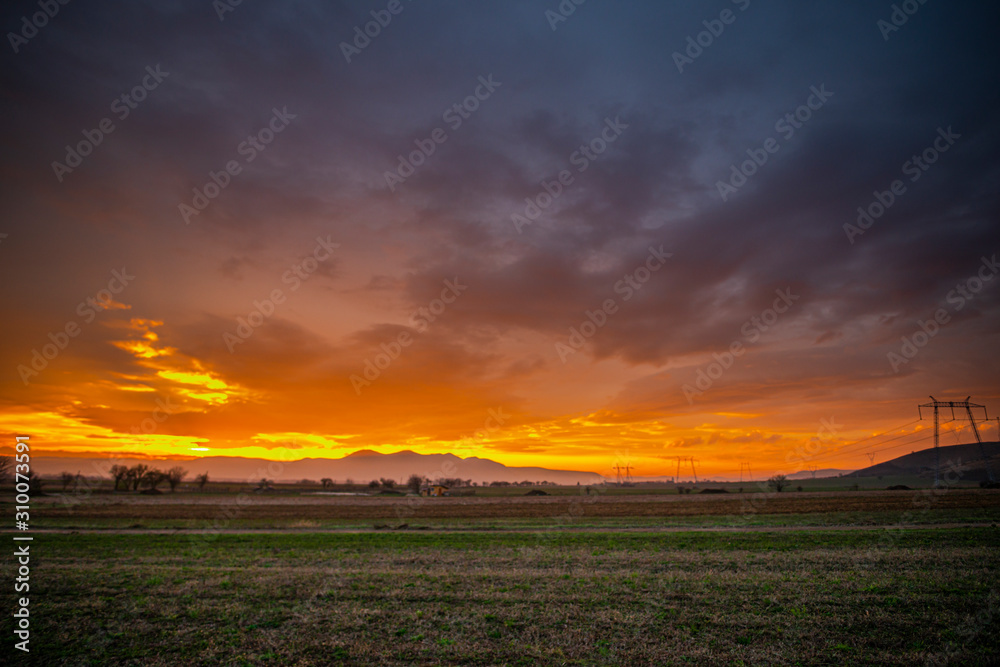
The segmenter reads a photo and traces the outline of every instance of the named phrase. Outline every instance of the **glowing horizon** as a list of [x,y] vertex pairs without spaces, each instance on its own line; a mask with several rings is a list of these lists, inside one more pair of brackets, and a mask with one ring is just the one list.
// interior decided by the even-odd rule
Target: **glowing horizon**
[[[997,414],[1000,329],[1000,252],[995,165],[1000,149],[989,72],[969,78],[994,38],[979,8],[921,6],[920,15],[889,35],[876,28],[883,10],[853,4],[809,12],[740,2],[731,25],[696,57],[679,55],[705,24],[704,9],[660,3],[589,4],[554,25],[520,5],[427,7],[405,11],[367,47],[346,53],[336,37],[367,11],[344,3],[235,7],[222,21],[191,8],[135,3],[109,16],[101,7],[72,6],[7,56],[17,61],[2,85],[13,106],[3,155],[5,224],[0,233],[4,341],[0,352],[0,452],[9,452],[12,433],[30,433],[41,448],[35,454],[337,458],[361,449],[481,456],[501,463],[611,474],[624,461],[640,476],[672,476],[679,458],[697,460],[698,475],[735,476],[745,464],[764,472],[863,467],[871,450],[890,454],[929,445],[916,409],[929,396],[975,399]],[[795,59],[784,58],[775,35],[796,35]],[[949,423],[946,443],[973,438]],[[156,25],[181,26],[187,38],[177,40]],[[841,43],[851,43],[850,57],[830,56]]]

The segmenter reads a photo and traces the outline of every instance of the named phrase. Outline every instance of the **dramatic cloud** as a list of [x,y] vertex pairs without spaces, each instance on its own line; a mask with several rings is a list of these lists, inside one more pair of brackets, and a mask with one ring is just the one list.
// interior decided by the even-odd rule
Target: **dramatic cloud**
[[[219,14],[218,3],[71,3],[35,32],[24,30],[37,5],[15,2],[1,10],[8,43],[0,85],[6,102],[0,240],[4,342],[0,350],[2,430],[32,433],[53,453],[127,452],[139,455],[341,456],[361,448],[480,455],[506,463],[608,471],[625,456],[641,475],[673,474],[676,456],[697,457],[708,474],[731,475],[748,459],[762,472],[787,467],[788,455],[834,418],[837,433],[824,439],[824,466],[857,467],[864,459],[852,441],[911,422],[926,395],[972,397],[996,410],[1000,306],[1000,119],[996,6],[973,2],[925,3],[902,26],[892,24],[892,6],[851,1],[819,7],[734,0],[717,6],[590,2],[558,21],[558,3],[404,3],[386,26],[372,24],[371,5],[358,2],[243,3]],[[503,410],[503,425],[484,429],[491,410]]]

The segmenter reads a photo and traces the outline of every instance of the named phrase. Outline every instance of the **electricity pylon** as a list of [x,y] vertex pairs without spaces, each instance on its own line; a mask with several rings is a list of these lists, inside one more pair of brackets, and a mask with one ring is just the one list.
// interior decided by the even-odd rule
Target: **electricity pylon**
[[620,465],[616,465],[615,468],[617,475],[617,486],[632,486],[634,482],[629,471],[633,468],[629,463],[624,466]]
[[971,425],[985,465],[989,482],[995,482],[994,476],[990,462],[982,445],[982,441],[972,409],[983,410],[984,420],[989,421],[985,406],[969,402],[969,397],[962,401],[939,401],[930,395],[932,402],[918,406],[918,412],[923,420],[922,408],[932,408],[934,417],[935,480],[933,486],[938,487],[940,480],[939,419],[939,409],[948,407],[951,411],[953,421],[955,417],[955,408],[964,409]]

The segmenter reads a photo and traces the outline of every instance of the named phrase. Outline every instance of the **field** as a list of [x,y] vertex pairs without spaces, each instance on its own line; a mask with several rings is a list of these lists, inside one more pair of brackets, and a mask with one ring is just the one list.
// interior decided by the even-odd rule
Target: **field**
[[[1000,492],[953,488],[939,491],[794,493],[717,496],[640,495],[607,493],[433,499],[302,495],[246,496],[220,492],[148,496],[102,494],[66,500],[57,496],[33,500],[31,665],[323,665],[327,664],[612,665],[996,664],[1000,630]],[[3,604],[12,609],[14,596],[6,586]],[[5,614],[3,632],[10,638],[10,615]],[[4,571],[15,568],[8,549]]]

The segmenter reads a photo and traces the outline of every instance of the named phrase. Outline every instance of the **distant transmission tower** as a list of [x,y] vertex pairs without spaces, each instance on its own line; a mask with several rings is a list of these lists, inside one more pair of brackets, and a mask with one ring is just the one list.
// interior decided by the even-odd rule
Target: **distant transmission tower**
[[951,410],[952,420],[955,420],[955,408],[964,409],[971,425],[986,468],[988,479],[991,483],[995,482],[994,476],[990,462],[982,445],[982,440],[973,413],[973,409],[983,410],[984,420],[988,421],[985,406],[969,402],[969,397],[962,401],[939,401],[930,395],[932,402],[918,406],[918,412],[923,420],[922,408],[932,408],[934,417],[935,480],[933,485],[937,487],[940,483],[939,412],[940,408],[947,408]]
[[869,459],[871,467],[872,465],[873,467],[876,454],[876,452],[867,452],[866,455]]
[[808,468],[811,473],[813,479],[817,478],[816,477],[817,467],[815,464],[812,464],[808,466]]
[[695,466],[696,462],[697,462],[695,458],[689,457],[688,461],[690,461],[695,484],[697,484],[698,483],[696,471]]
[[620,465],[616,465],[615,468],[617,475],[617,486],[632,486],[634,483],[630,473],[630,471],[633,467],[627,463],[625,466]]
[[745,461],[741,462],[740,475],[740,482],[743,483],[744,481],[744,470],[746,471],[747,477],[747,481],[754,482],[749,461]]

